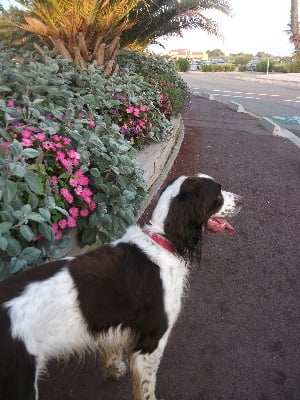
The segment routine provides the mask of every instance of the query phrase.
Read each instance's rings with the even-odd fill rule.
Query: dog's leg
[[[141,354],[140,352],[136,352],[131,355],[130,362],[131,369],[133,382],[133,390],[134,400],[157,400],[156,396],[155,396],[156,378],[159,365],[167,340],[169,333],[168,331],[161,339],[158,347],[153,353]]]
[[[104,371],[104,376],[107,378],[112,378],[117,380],[126,374],[127,370],[127,361],[129,354],[132,350],[136,342],[136,338],[130,328],[122,329],[120,326],[116,328],[111,328],[104,334],[100,335],[98,346],[100,350],[100,356]]]

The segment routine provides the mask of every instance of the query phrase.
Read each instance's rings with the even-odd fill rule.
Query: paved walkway
[[[200,171],[214,176],[226,189],[244,195],[245,207],[232,221],[236,231],[235,235],[205,235],[201,265],[195,265],[191,272],[189,288],[184,307],[170,340],[160,367],[157,386],[157,396],[166,400],[298,400],[300,396],[300,304],[299,233],[300,187],[299,183],[300,149],[287,139],[272,136],[259,125],[257,119],[249,115],[234,112],[224,104],[193,96],[190,108],[183,113],[185,135],[179,154],[166,180],[182,174],[193,174]],[[128,377],[118,382],[103,381],[98,365],[88,359],[80,368],[75,364],[62,367],[53,363],[49,376],[41,385],[40,400],[127,400],[131,398]],[[151,204],[141,220],[148,220]]]

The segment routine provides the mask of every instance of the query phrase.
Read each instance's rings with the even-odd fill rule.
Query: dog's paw
[[[126,374],[127,370],[127,363],[123,360],[119,360],[117,357],[116,359],[112,358],[109,363],[105,366],[105,378],[110,378],[116,380],[118,380]]]

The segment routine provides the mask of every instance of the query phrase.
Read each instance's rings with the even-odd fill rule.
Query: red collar
[[[149,237],[159,245],[165,249],[173,253],[176,253],[176,251],[174,247],[172,246],[170,242],[158,234],[157,234],[153,232],[148,232]]]

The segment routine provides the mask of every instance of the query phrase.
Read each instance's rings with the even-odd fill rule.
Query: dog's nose
[[[242,207],[243,205],[243,197],[239,195],[235,195],[234,201],[236,206],[238,207]]]

